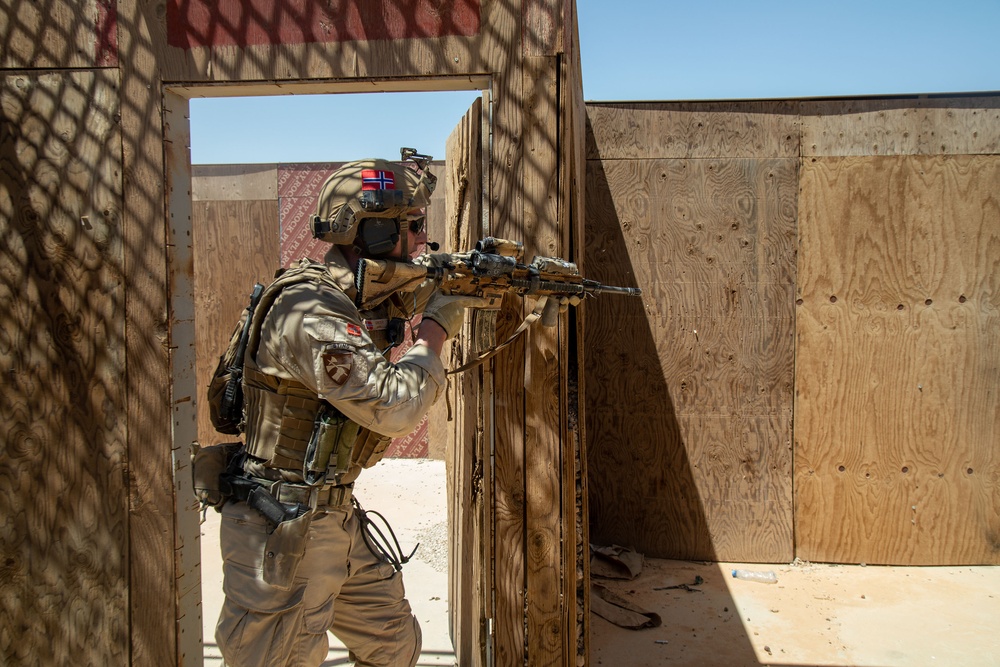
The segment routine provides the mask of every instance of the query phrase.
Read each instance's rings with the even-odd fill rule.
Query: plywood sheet
[[[793,364],[792,293],[795,271],[797,159],[653,160],[588,161],[586,266],[597,280],[643,288],[642,300],[605,297],[587,303],[586,348],[614,352],[589,354],[586,371],[588,451],[592,542],[627,544],[655,557],[780,561],[792,559],[791,434]]]
[[[225,350],[233,330],[248,302],[253,286],[257,282],[268,285],[278,265],[279,248],[277,204],[276,200],[252,200],[248,201],[210,201],[194,202],[192,213],[194,255],[195,329],[198,387],[199,391],[198,430],[199,440],[203,445],[229,441],[232,437],[217,433],[211,425],[204,393],[218,362],[219,357]]]
[[[113,67],[118,61],[117,26],[117,6],[115,0],[86,0],[79,2],[72,0],[54,0],[43,3],[15,0],[0,6],[0,42],[3,46],[0,56],[0,67],[14,69]]]
[[[920,98],[801,101],[802,156],[922,155],[1000,154],[1000,100],[997,96],[977,97]]]
[[[488,547],[487,500],[485,472],[483,427],[480,406],[482,375],[478,370],[455,375],[448,384],[447,404],[458,406],[453,420],[448,426],[446,454],[449,504],[449,585],[450,629],[458,664],[474,666],[486,664],[484,624],[491,595],[492,581],[486,553]],[[482,186],[481,155],[482,103],[477,99],[447,140],[447,185],[444,191],[447,224],[428,226],[442,241],[442,251],[451,252],[471,247],[479,237]],[[471,335],[466,339],[453,340],[442,356],[453,369],[473,357],[477,351],[463,342],[475,340]],[[434,416],[437,423],[444,424],[449,416],[439,412]],[[472,333],[471,321],[466,333]]]
[[[278,166],[274,164],[225,164],[221,165],[192,165],[192,201],[274,200],[278,198]]]
[[[483,71],[481,50],[485,25],[491,25],[494,15],[511,13],[508,5],[489,3],[483,8],[477,0],[441,4],[427,1],[404,3],[377,0],[363,3],[338,1],[320,4],[297,0],[277,4],[264,1],[183,2],[172,0],[165,5],[160,61],[164,64],[164,81],[246,82],[283,80],[362,79],[460,75]],[[500,33],[503,40],[512,36]]]
[[[1000,322],[1000,157],[908,157],[811,159],[803,163],[797,325],[795,472],[798,554],[807,560],[925,565],[998,562],[997,537],[1000,533],[1000,465],[995,454],[1000,432],[997,386],[1000,382],[1000,347],[995,340]]]
[[[0,350],[0,364],[4,372],[0,410],[0,450],[3,462],[0,478],[0,539],[3,549],[0,658],[1,664],[126,664],[130,655],[129,616],[129,495],[127,487],[126,422],[125,304],[121,134],[116,118],[119,111],[118,70],[92,72],[24,73],[0,76]]]
[[[797,157],[799,148],[798,109],[796,102],[749,102],[628,103],[589,103],[587,109],[591,134],[586,158],[607,160],[626,159],[742,157],[754,158]]]

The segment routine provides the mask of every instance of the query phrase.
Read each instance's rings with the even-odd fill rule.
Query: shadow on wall
[[[585,267],[588,276],[607,284],[644,287],[643,299],[606,297],[587,302],[585,387],[590,530],[592,544],[629,546],[648,556],[688,559],[717,560],[675,410],[644,304],[654,298],[647,275],[639,284],[627,246],[649,244],[636,233],[626,240],[627,221],[620,221],[601,160],[587,162]]]

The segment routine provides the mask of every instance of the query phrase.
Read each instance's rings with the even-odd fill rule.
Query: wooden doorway
[[[200,521],[191,490],[188,454],[190,443],[198,439],[198,412],[204,388],[197,378],[196,361],[194,258],[196,234],[193,229],[192,174],[190,155],[190,98],[203,93],[202,89],[191,87],[167,88],[164,92],[164,116],[165,152],[167,169],[165,185],[169,247],[171,326],[171,402],[174,412],[172,439],[177,540],[176,559],[180,605],[187,612],[182,614],[179,653],[191,664],[202,664],[204,645],[209,638],[203,636],[200,530]],[[481,194],[486,191],[482,176],[488,172],[479,164],[473,168],[457,167],[467,177],[470,172],[477,176],[462,189]],[[450,214],[446,216],[449,229],[434,230],[435,237],[451,239],[460,237],[451,228],[453,222],[468,224],[469,217]],[[232,94],[266,94],[266,89],[241,86],[229,89]],[[386,86],[396,92],[415,92],[442,89],[428,81],[420,91],[398,90],[389,82]],[[473,234],[462,231],[462,244],[471,238],[473,245],[480,226],[476,223]],[[481,123],[482,100],[478,98],[473,106]],[[464,515],[450,517],[452,522],[466,522]],[[439,438],[447,429],[447,424],[438,429]],[[489,136],[487,128],[478,132],[479,136]],[[477,149],[476,160],[482,160],[484,154]],[[252,255],[256,250],[249,248],[245,251]],[[323,92],[311,87],[308,92]],[[480,207],[474,216],[482,216]],[[470,82],[482,86],[484,81]],[[327,92],[356,92],[335,90]]]

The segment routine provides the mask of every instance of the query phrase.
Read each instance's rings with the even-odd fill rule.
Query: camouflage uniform
[[[424,416],[445,386],[445,372],[438,355],[423,345],[415,345],[393,365],[383,356],[378,324],[392,313],[360,313],[355,306],[353,275],[346,261],[333,250],[326,266],[333,281],[296,283],[283,289],[263,318],[255,358],[247,360],[248,373],[258,372],[266,382],[285,382],[313,398],[325,401],[361,428],[348,472],[324,488],[309,525],[305,550],[288,591],[267,584],[261,576],[268,553],[269,526],[262,516],[243,502],[228,502],[223,509],[221,539],[225,599],[215,637],[229,667],[247,665],[321,665],[328,652],[328,629],[344,642],[360,665],[415,665],[421,650],[421,631],[404,594],[401,573],[372,554],[361,536],[357,514],[350,504],[351,487],[362,468],[375,464],[391,438],[408,434]],[[301,467],[280,465],[288,453],[272,443],[262,456],[252,456],[245,465],[246,474],[257,479],[279,481],[294,492],[304,480]],[[254,441],[288,440],[285,433],[294,421],[283,415],[280,427],[268,408],[257,409],[252,391],[247,397],[247,441],[249,452],[261,454]],[[410,301],[417,311],[428,300],[426,290],[422,298]],[[301,443],[301,435],[289,440]]]

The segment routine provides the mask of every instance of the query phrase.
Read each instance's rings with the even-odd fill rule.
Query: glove
[[[446,295],[437,290],[430,298],[423,312],[423,318],[432,320],[439,324],[445,331],[448,338],[451,339],[459,333],[464,322],[465,310],[470,309],[482,308],[489,304],[487,300],[479,297],[466,295]]]

